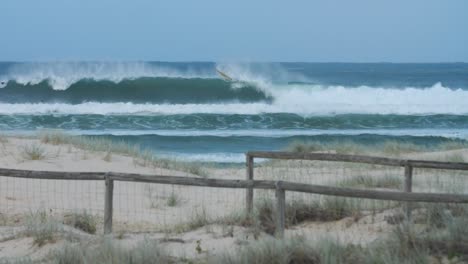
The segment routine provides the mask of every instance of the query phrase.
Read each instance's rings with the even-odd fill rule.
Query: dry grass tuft
[[[23,147],[21,155],[25,160],[42,160],[46,158],[46,153],[45,149],[41,145],[35,144],[30,144],[32,145],[27,145]]]
[[[73,213],[69,215],[66,215],[64,220],[64,224],[72,226],[85,232],[91,234],[95,234],[96,230],[97,222],[95,217],[85,211],[84,211],[80,213]]]

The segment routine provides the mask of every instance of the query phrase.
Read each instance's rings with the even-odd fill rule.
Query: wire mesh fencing
[[[448,233],[447,228],[461,218],[468,216],[468,208],[467,204],[447,203],[436,203],[408,202],[363,198],[340,197],[300,192],[286,191],[286,197],[285,222],[286,234],[305,234],[308,238],[321,239],[326,238],[340,241],[345,243],[364,244],[393,235],[404,224],[423,233],[439,231]],[[336,161],[280,159],[273,159],[263,158],[260,162],[256,162],[253,174],[255,180],[265,180],[284,181],[325,186],[380,191],[400,192],[405,191],[405,167]],[[429,193],[466,194],[468,189],[468,171],[460,170],[417,168],[412,168],[412,192]],[[260,190],[254,190],[255,210],[257,214],[269,216],[260,216],[261,219],[269,218],[270,225],[276,221],[275,217],[274,194]],[[439,227],[445,227],[445,231],[438,230]]]
[[[115,232],[185,232],[212,224],[231,225],[246,225],[257,235],[262,232],[274,235],[277,230],[277,199],[274,188],[254,190],[254,209],[251,215],[246,215],[246,188],[229,188],[193,186],[166,183],[125,181],[114,180],[112,218]],[[411,212],[411,223],[413,227],[423,226],[427,227],[448,226],[447,223],[462,216],[468,216],[466,206],[452,203],[438,204],[400,202],[391,200],[343,197],[287,190],[286,194],[284,218],[285,218],[286,235],[302,234],[315,239],[325,238],[360,244],[364,244],[394,232],[395,227],[408,221],[406,213],[408,207]],[[61,180],[6,177],[1,176],[0,181],[0,224],[9,225],[20,225],[28,216],[38,212],[44,212],[59,219],[64,219],[67,215],[79,212],[86,212],[97,219],[99,230],[103,225],[106,187],[104,180]],[[368,190],[397,192],[405,190],[405,168],[398,166],[377,165],[335,161],[283,160],[267,159],[255,164],[254,172],[254,180],[284,181],[297,183]],[[412,187],[414,192],[441,193],[466,193],[467,187],[466,178],[468,173],[464,171],[414,168],[412,177],[413,181]],[[246,168],[218,168],[211,171],[211,179],[245,179]]]

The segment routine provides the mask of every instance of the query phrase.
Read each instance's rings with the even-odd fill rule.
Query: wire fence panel
[[[468,189],[467,179],[468,171],[461,171],[444,169],[406,168],[401,166],[379,165],[334,161],[263,159],[254,166],[254,180],[268,180],[267,189],[254,189],[254,209],[252,215],[246,215],[246,185],[251,183],[244,181],[246,172],[244,168],[211,169],[209,179],[241,180],[243,188],[228,188],[191,186],[189,181],[201,183],[204,178],[183,178],[186,185],[176,185],[162,176],[154,176],[153,180],[160,177],[159,183],[140,182],[152,176],[117,174],[106,174],[106,179],[114,179],[113,190],[113,217],[114,232],[182,232],[195,229],[211,224],[234,225],[248,225],[258,232],[262,231],[273,235],[278,229],[277,216],[282,209],[278,206],[275,190],[275,183],[282,181],[293,183],[389,192],[409,191],[431,193],[466,194]],[[331,196],[297,191],[297,187],[289,187],[285,194],[284,221],[287,235],[303,233],[319,238],[324,236],[333,239],[360,244],[367,243],[383,234],[388,234],[394,226],[410,219],[412,225],[437,226],[437,221],[445,223],[447,218],[454,219],[468,214],[467,206],[453,203],[435,204]],[[101,180],[58,180],[8,177],[0,177],[0,224],[10,225],[21,224],[23,217],[41,211],[62,219],[69,214],[85,211],[98,219],[99,223],[103,223],[106,186],[101,174]],[[405,185],[405,175],[412,171],[412,189]],[[235,186],[237,181],[231,181],[229,186]],[[172,177],[176,182],[181,178]]]
[[[286,234],[302,234],[314,239],[331,239],[345,243],[366,244],[381,238],[395,235],[395,231],[404,223],[410,224],[413,229],[428,233],[433,233],[437,225],[442,226],[457,220],[461,216],[468,216],[468,206],[464,204],[444,203],[412,203],[382,200],[341,197],[286,191]],[[299,183],[337,187],[383,191],[405,191],[405,168],[400,166],[378,165],[333,161],[261,159],[261,162],[255,162],[254,179],[287,181]],[[412,173],[412,192],[463,194],[468,193],[468,171],[437,169],[413,168]],[[267,214],[271,218],[275,218],[274,195],[262,190],[255,190],[255,213],[260,214],[259,219],[265,219]],[[407,210],[411,212],[408,219]]]
[[[217,188],[150,183],[141,183],[115,182],[114,188],[114,222],[117,229],[142,232],[147,231],[181,231],[198,227],[211,223],[215,223],[236,214],[242,214],[245,204],[244,189]]]

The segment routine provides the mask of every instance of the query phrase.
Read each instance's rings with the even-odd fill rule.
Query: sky
[[[468,62],[468,1],[464,0],[341,0],[316,1],[312,0],[239,0],[235,1],[213,0],[174,0],[168,1],[142,0],[0,0],[0,61],[132,60],[179,61],[293,61],[316,62]]]

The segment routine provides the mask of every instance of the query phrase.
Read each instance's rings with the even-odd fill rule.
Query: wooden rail
[[[276,190],[276,235],[281,238],[284,234],[285,222],[286,191],[310,193],[346,197],[362,198],[408,202],[455,203],[468,203],[468,195],[464,194],[429,193],[411,193],[412,171],[413,166],[419,167],[438,166],[437,168],[451,169],[449,164],[455,164],[457,168],[468,169],[468,164],[462,163],[417,162],[413,163],[408,160],[401,161],[392,159],[358,156],[327,154],[302,154],[278,152],[248,152],[247,157],[247,180],[235,180],[156,175],[150,175],[110,172],[73,172],[39,171],[7,169],[0,169],[0,176],[7,177],[25,178],[51,180],[100,180],[105,182],[104,233],[108,234],[112,232],[113,198],[114,181],[138,182],[177,185],[222,188],[236,188],[247,189],[247,212],[251,214],[253,206],[253,189],[265,189]],[[299,157],[305,159],[371,163],[370,160],[377,160],[379,164],[405,167],[405,184],[404,191],[379,191],[306,184],[285,181],[255,180],[253,172],[254,157],[295,159]]]
[[[254,158],[278,159],[285,160],[300,160],[323,161],[362,163],[367,164],[404,167],[404,182],[403,191],[407,193],[412,193],[412,182],[413,168],[441,169],[452,170],[468,170],[468,163],[443,162],[435,161],[404,159],[398,159],[381,157],[358,155],[337,154],[323,153],[300,153],[294,152],[264,151],[252,151],[247,153],[246,152],[247,180],[254,180]],[[253,190],[247,189],[246,210],[247,214],[252,213],[253,201]],[[356,196],[351,196],[353,193],[358,194],[362,190],[354,190],[350,192],[343,192],[343,188],[338,188],[342,190],[335,192],[328,192],[329,195],[343,196],[344,193],[349,197],[358,197]],[[411,204],[407,203],[404,209],[406,217],[410,219],[411,211]],[[385,192],[378,191],[373,199],[377,199]],[[426,198],[431,197],[435,200],[444,198],[427,194]],[[390,192],[383,197],[393,197]],[[366,196],[370,194],[367,190]],[[405,196],[407,194],[397,194]],[[314,189],[314,192],[319,190]]]
[[[274,151],[270,152],[252,151],[246,154],[247,157],[256,158],[278,159],[291,160],[306,160],[329,161],[343,162],[362,163],[377,165],[398,166],[402,167],[409,166],[416,168],[445,169],[450,170],[468,170],[468,163],[446,162],[404,159],[399,159],[380,157],[356,155],[321,153],[307,153],[285,152],[278,152]]]

